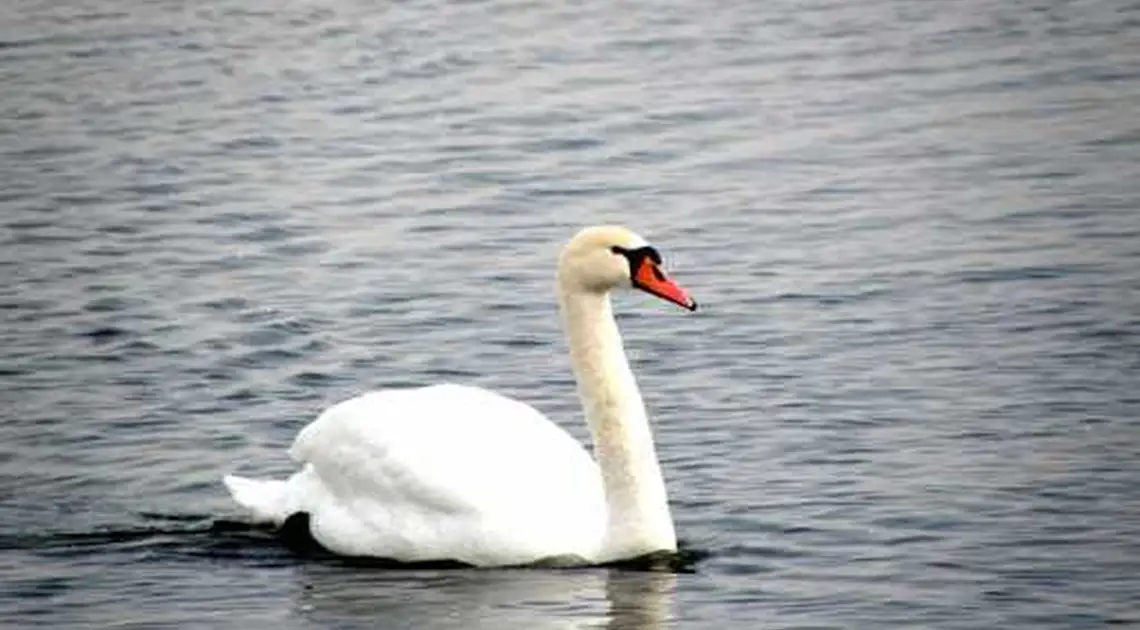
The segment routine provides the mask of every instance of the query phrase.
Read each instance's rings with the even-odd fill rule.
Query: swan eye
[[[627,258],[634,267],[642,259],[647,257],[653,262],[659,265],[662,264],[662,258],[659,252],[652,246],[645,246],[634,249],[627,249],[623,247],[614,245],[609,249],[612,253],[621,255]]]

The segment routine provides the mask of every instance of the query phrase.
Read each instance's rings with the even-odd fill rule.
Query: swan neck
[[[640,393],[625,353],[608,295],[594,292],[560,289],[560,303],[570,348],[571,360],[585,414],[592,434],[595,456],[601,471],[608,510],[607,534],[601,560],[633,557],[656,551],[676,549],[676,541],[663,477],[656,455],[651,429]]]

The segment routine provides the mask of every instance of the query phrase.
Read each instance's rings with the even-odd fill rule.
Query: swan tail
[[[271,523],[279,525],[288,517],[287,492],[287,482],[278,480],[262,480],[245,478],[233,475],[225,475],[222,480],[235,502],[250,513],[256,523]]]

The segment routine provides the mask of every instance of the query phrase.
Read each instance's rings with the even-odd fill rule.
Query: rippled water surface
[[[1124,0],[923,2],[890,0],[652,2],[136,0],[11,0],[0,6],[0,611],[4,627],[417,628],[1079,628],[1140,623],[1140,4]],[[218,527],[236,515],[218,482],[221,473],[286,474],[291,436],[325,406],[369,388],[453,380],[494,388],[530,402],[585,440],[551,292],[556,250],[580,225],[624,222],[652,239],[705,309],[687,316],[640,295],[619,298],[623,329],[653,417],[680,536],[711,555],[690,575],[610,571],[378,571],[294,557],[268,536]]]

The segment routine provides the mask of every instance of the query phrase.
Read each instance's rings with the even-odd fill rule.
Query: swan
[[[227,475],[222,479],[233,499],[254,521],[281,526],[292,514],[307,513],[311,538],[333,553],[408,562],[455,561],[476,566],[506,566],[553,562],[564,564],[603,564],[677,549],[676,537],[647,414],[611,310],[610,292],[619,288],[636,288],[692,311],[697,303],[663,271],[661,254],[644,239],[623,226],[594,226],[581,230],[562,248],[557,267],[557,298],[579,396],[592,437],[596,462],[579,442],[531,406],[482,388],[452,384],[369,392],[336,404],[299,432],[289,452],[301,469],[286,480],[260,480]]]

